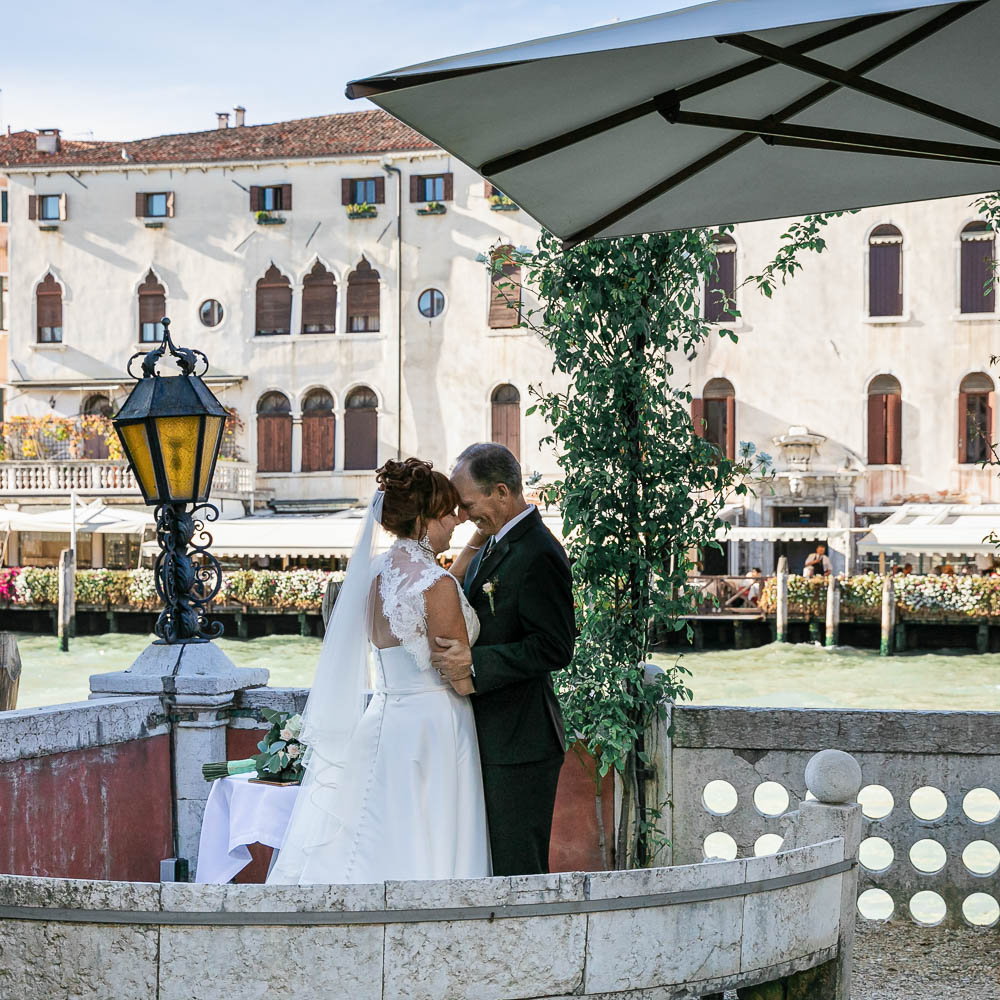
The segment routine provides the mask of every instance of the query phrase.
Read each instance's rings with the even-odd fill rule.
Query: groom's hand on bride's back
[[[469,644],[457,639],[451,639],[435,636],[435,643],[438,648],[431,653],[431,660],[434,667],[444,679],[452,682],[471,676],[472,653]]]

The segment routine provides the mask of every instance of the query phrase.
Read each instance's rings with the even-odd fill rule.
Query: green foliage
[[[988,222],[994,233],[1000,232],[1000,192],[995,192],[978,198],[974,204],[977,211]],[[988,295],[993,290],[998,269],[998,262],[995,258],[991,261],[992,267],[992,272],[984,285],[984,294]]]

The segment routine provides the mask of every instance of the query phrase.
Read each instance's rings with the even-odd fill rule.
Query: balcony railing
[[[141,495],[135,480],[125,461],[105,459],[99,460],[0,461],[0,496],[68,496],[71,492],[93,495]],[[253,492],[254,472],[246,462],[218,461],[213,481],[213,497],[247,499]]]

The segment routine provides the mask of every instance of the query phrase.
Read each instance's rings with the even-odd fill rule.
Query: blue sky
[[[215,112],[246,105],[248,125],[369,107],[369,103],[344,98],[344,84],[350,79],[438,57],[629,19],[687,5],[693,0],[580,0],[572,5],[545,0],[509,0],[505,5],[468,0],[429,0],[417,5],[396,0],[358,0],[354,3],[299,0],[176,0],[161,4],[112,0],[48,0],[41,10],[29,4],[10,4],[4,14],[0,73],[0,129],[57,127],[69,138],[128,139],[215,127]]]

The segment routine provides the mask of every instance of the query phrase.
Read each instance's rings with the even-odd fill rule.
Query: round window
[[[218,325],[222,320],[224,314],[222,305],[217,300],[209,299],[202,303],[199,310],[199,316],[202,324],[208,327],[213,327]]]
[[[444,308],[444,297],[443,293],[436,289],[428,289],[421,293],[418,302],[418,307],[421,314],[426,317],[431,318],[440,315]]]

